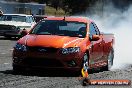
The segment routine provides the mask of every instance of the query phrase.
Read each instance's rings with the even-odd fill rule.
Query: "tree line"
[[[71,14],[74,14],[79,12],[80,13],[85,11],[86,9],[87,11],[87,7],[94,6],[95,4],[96,3],[113,2],[114,5],[118,8],[123,8],[124,6],[124,8],[129,6],[130,3],[132,3],[132,0],[19,0],[19,2],[24,2],[22,3],[29,2],[33,1],[41,4],[45,4],[44,3],[49,6],[54,7],[57,11],[60,7],[61,8],[67,13],[67,12]]]
[[[85,11],[89,5],[96,3],[96,1],[99,1],[97,0],[19,0],[19,2],[23,2],[23,3],[27,2],[31,2],[32,1],[37,2],[41,4],[45,4],[44,3],[49,6],[54,7],[57,11],[59,8],[63,9],[67,14],[67,12],[71,14],[75,14],[76,13]]]

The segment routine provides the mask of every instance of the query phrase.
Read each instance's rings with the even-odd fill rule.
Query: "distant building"
[[[8,14],[32,14],[36,15],[36,14],[40,15],[44,15],[45,13],[45,8],[46,4],[40,4],[31,2],[33,3],[21,3],[12,1],[8,1],[0,0],[0,10],[3,11],[4,15],[5,13]]]

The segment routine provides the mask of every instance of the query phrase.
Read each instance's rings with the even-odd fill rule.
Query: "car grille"
[[[15,26],[9,25],[0,25],[0,30],[14,30],[15,28]]]
[[[58,48],[46,47],[28,47],[28,50],[32,52],[33,51],[34,52],[35,51],[39,52],[52,53],[56,53],[58,50]]]
[[[24,63],[25,63],[32,66],[36,66],[49,67],[63,67],[63,65],[60,61],[55,59],[41,58],[26,58],[25,60],[24,58]]]

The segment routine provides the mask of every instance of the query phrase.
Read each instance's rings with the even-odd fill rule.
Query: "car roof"
[[[20,14],[2,14],[5,15],[13,15],[24,16],[32,16],[32,15]]]
[[[92,21],[87,18],[89,17],[76,16],[70,16],[68,17],[51,17],[44,19],[47,20],[59,20],[72,21],[84,22],[85,23],[91,22]]]

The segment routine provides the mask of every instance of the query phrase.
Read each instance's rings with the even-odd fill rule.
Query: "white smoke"
[[[93,17],[93,15],[89,16],[86,11],[85,15],[84,13],[83,15],[88,16],[90,18],[92,18],[99,28],[100,30],[101,31],[105,33],[113,33],[115,37],[115,51],[114,64],[112,68],[115,69],[123,69],[127,67],[127,66],[132,64],[132,6],[130,6],[128,10],[124,11],[120,11],[119,9],[114,8],[114,7],[111,2],[111,4],[108,5],[103,7],[103,16],[94,15]]]
[[[128,10],[123,12],[119,11],[121,10],[115,9],[112,5],[108,5],[110,6],[105,7],[103,15],[103,17],[93,16],[92,18],[94,19],[98,26],[100,30],[106,33],[113,33],[115,37],[115,51],[114,64],[112,68],[115,69],[121,69],[127,67],[128,64],[132,64],[132,6],[130,6]]]

